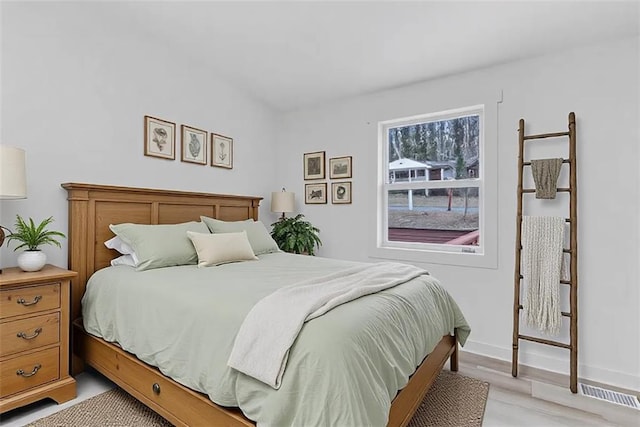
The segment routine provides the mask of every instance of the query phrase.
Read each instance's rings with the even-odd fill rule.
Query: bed
[[[146,405],[176,425],[214,425],[247,426],[255,425],[237,408],[217,405],[204,393],[187,387],[163,374],[159,369],[142,361],[116,344],[85,332],[80,316],[82,311],[81,303],[89,277],[106,266],[117,254],[102,244],[113,236],[108,224],[130,222],[144,224],[173,224],[197,220],[202,216],[228,221],[258,219],[259,197],[235,196],[84,184],[68,183],[62,185],[68,191],[69,209],[69,268],[79,273],[72,285],[72,318],[74,319],[72,369],[74,374],[81,372],[85,363],[96,369]],[[390,408],[387,426],[402,426],[407,424],[446,361],[451,357],[451,370],[457,370],[457,340],[454,334],[442,336],[393,400]],[[280,262],[281,254],[273,254],[263,262]]]

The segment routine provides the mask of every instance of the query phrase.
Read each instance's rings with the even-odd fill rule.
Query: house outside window
[[[483,255],[484,211],[483,207],[484,187],[483,172],[484,105],[386,121],[379,124],[381,175],[378,199],[377,244],[378,248],[473,254]]]

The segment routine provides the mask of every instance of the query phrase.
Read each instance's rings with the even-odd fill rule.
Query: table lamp
[[[272,192],[271,199],[271,212],[282,212],[281,220],[285,218],[285,213],[292,212],[294,211],[295,199],[295,193],[291,192],[287,192],[284,187],[281,192]]]

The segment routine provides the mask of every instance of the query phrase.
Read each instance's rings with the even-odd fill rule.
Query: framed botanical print
[[[333,182],[331,185],[332,195],[331,199],[333,204],[350,204],[352,201],[351,194],[352,182]]]
[[[327,204],[327,183],[318,183],[316,184],[305,184],[305,204]]]
[[[211,133],[211,166],[233,169],[233,139],[219,134]]]
[[[149,116],[144,116],[144,155],[172,160],[175,160],[175,141],[176,125],[175,123]]]
[[[303,162],[304,180],[325,179],[325,151],[320,152],[306,153],[303,156]]]
[[[208,136],[208,132],[203,130],[191,127],[183,124],[181,127],[182,140],[181,159],[183,162],[187,162],[205,165],[207,164]]]
[[[350,156],[331,158],[329,162],[330,178],[333,179],[337,179],[352,178],[352,157]]]

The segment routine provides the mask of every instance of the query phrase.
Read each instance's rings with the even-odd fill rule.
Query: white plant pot
[[[47,258],[45,253],[39,250],[34,251],[25,251],[20,254],[17,259],[18,266],[25,272],[32,272],[41,270],[44,266],[46,264]]]

